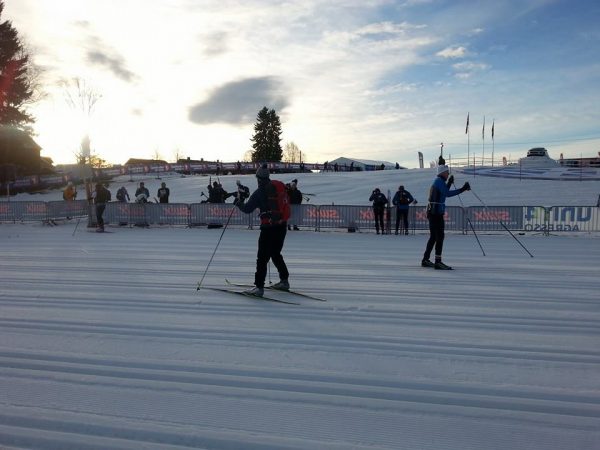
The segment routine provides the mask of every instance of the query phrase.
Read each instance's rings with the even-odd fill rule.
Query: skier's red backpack
[[[276,180],[271,180],[267,187],[268,207],[269,209],[266,214],[261,214],[261,224],[281,224],[287,222],[291,215],[291,210],[287,191],[283,182]]]

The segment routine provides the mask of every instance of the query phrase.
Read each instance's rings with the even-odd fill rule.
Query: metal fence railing
[[[595,206],[474,206],[470,207],[448,206],[446,210],[445,230],[468,233],[472,226],[475,231],[488,232],[507,230],[529,232],[600,232],[600,208]],[[181,203],[165,204],[149,203],[145,204],[110,202],[105,209],[104,218],[106,224],[132,225],[213,226],[221,226],[227,223],[234,227],[254,228],[259,226],[258,212],[251,214],[244,214],[231,204],[194,203],[190,204]],[[341,205],[322,205],[304,204],[292,206],[292,216],[288,224],[306,230],[345,229],[355,231],[374,231],[374,215],[371,206]],[[84,200],[43,202],[39,201],[26,201],[0,202],[0,223],[15,222],[46,222],[86,217],[90,226],[96,226],[95,208]],[[409,231],[413,233],[429,229],[425,206],[415,206],[409,208]],[[396,208],[387,209],[386,220],[388,231],[394,232],[396,220]]]

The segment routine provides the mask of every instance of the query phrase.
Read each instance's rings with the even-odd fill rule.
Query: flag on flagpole
[[[494,130],[495,120],[493,120],[493,122],[491,130],[491,137],[493,141],[494,139]]]
[[[469,114],[468,112],[466,123],[466,129],[465,134],[468,134],[469,128]]]
[[[482,135],[482,139],[485,139],[485,115],[483,119]]]

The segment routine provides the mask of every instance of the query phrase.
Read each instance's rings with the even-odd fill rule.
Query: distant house
[[[42,167],[42,161],[40,157],[41,147],[25,132],[14,127],[5,125],[0,125],[0,166],[14,165],[16,168],[18,175],[22,175],[39,174]]]
[[[405,169],[405,167],[399,166],[395,163],[387,162],[389,161],[359,159],[343,157],[341,157],[328,162],[328,170],[335,170],[336,163],[339,171],[351,171],[349,170],[360,171],[389,170],[398,168]]]
[[[145,159],[134,158],[130,158],[124,165],[164,165],[168,164],[167,162],[163,160]]]
[[[600,152],[598,152],[598,156],[594,157],[567,158],[564,158],[562,152],[560,155],[560,160],[559,162],[561,166],[570,167],[600,167]]]

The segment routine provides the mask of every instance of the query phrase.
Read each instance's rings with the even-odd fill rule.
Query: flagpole
[[[492,144],[492,168],[494,165],[494,158],[495,144],[494,133],[495,119],[493,119],[492,132],[491,130]]]
[[[468,140],[467,147],[468,152],[467,157],[467,171],[470,165],[470,139],[469,120],[469,112],[467,116],[466,127],[466,132]]]
[[[483,119],[482,136],[482,162],[481,160],[482,167],[484,166],[485,162],[485,115]]]

